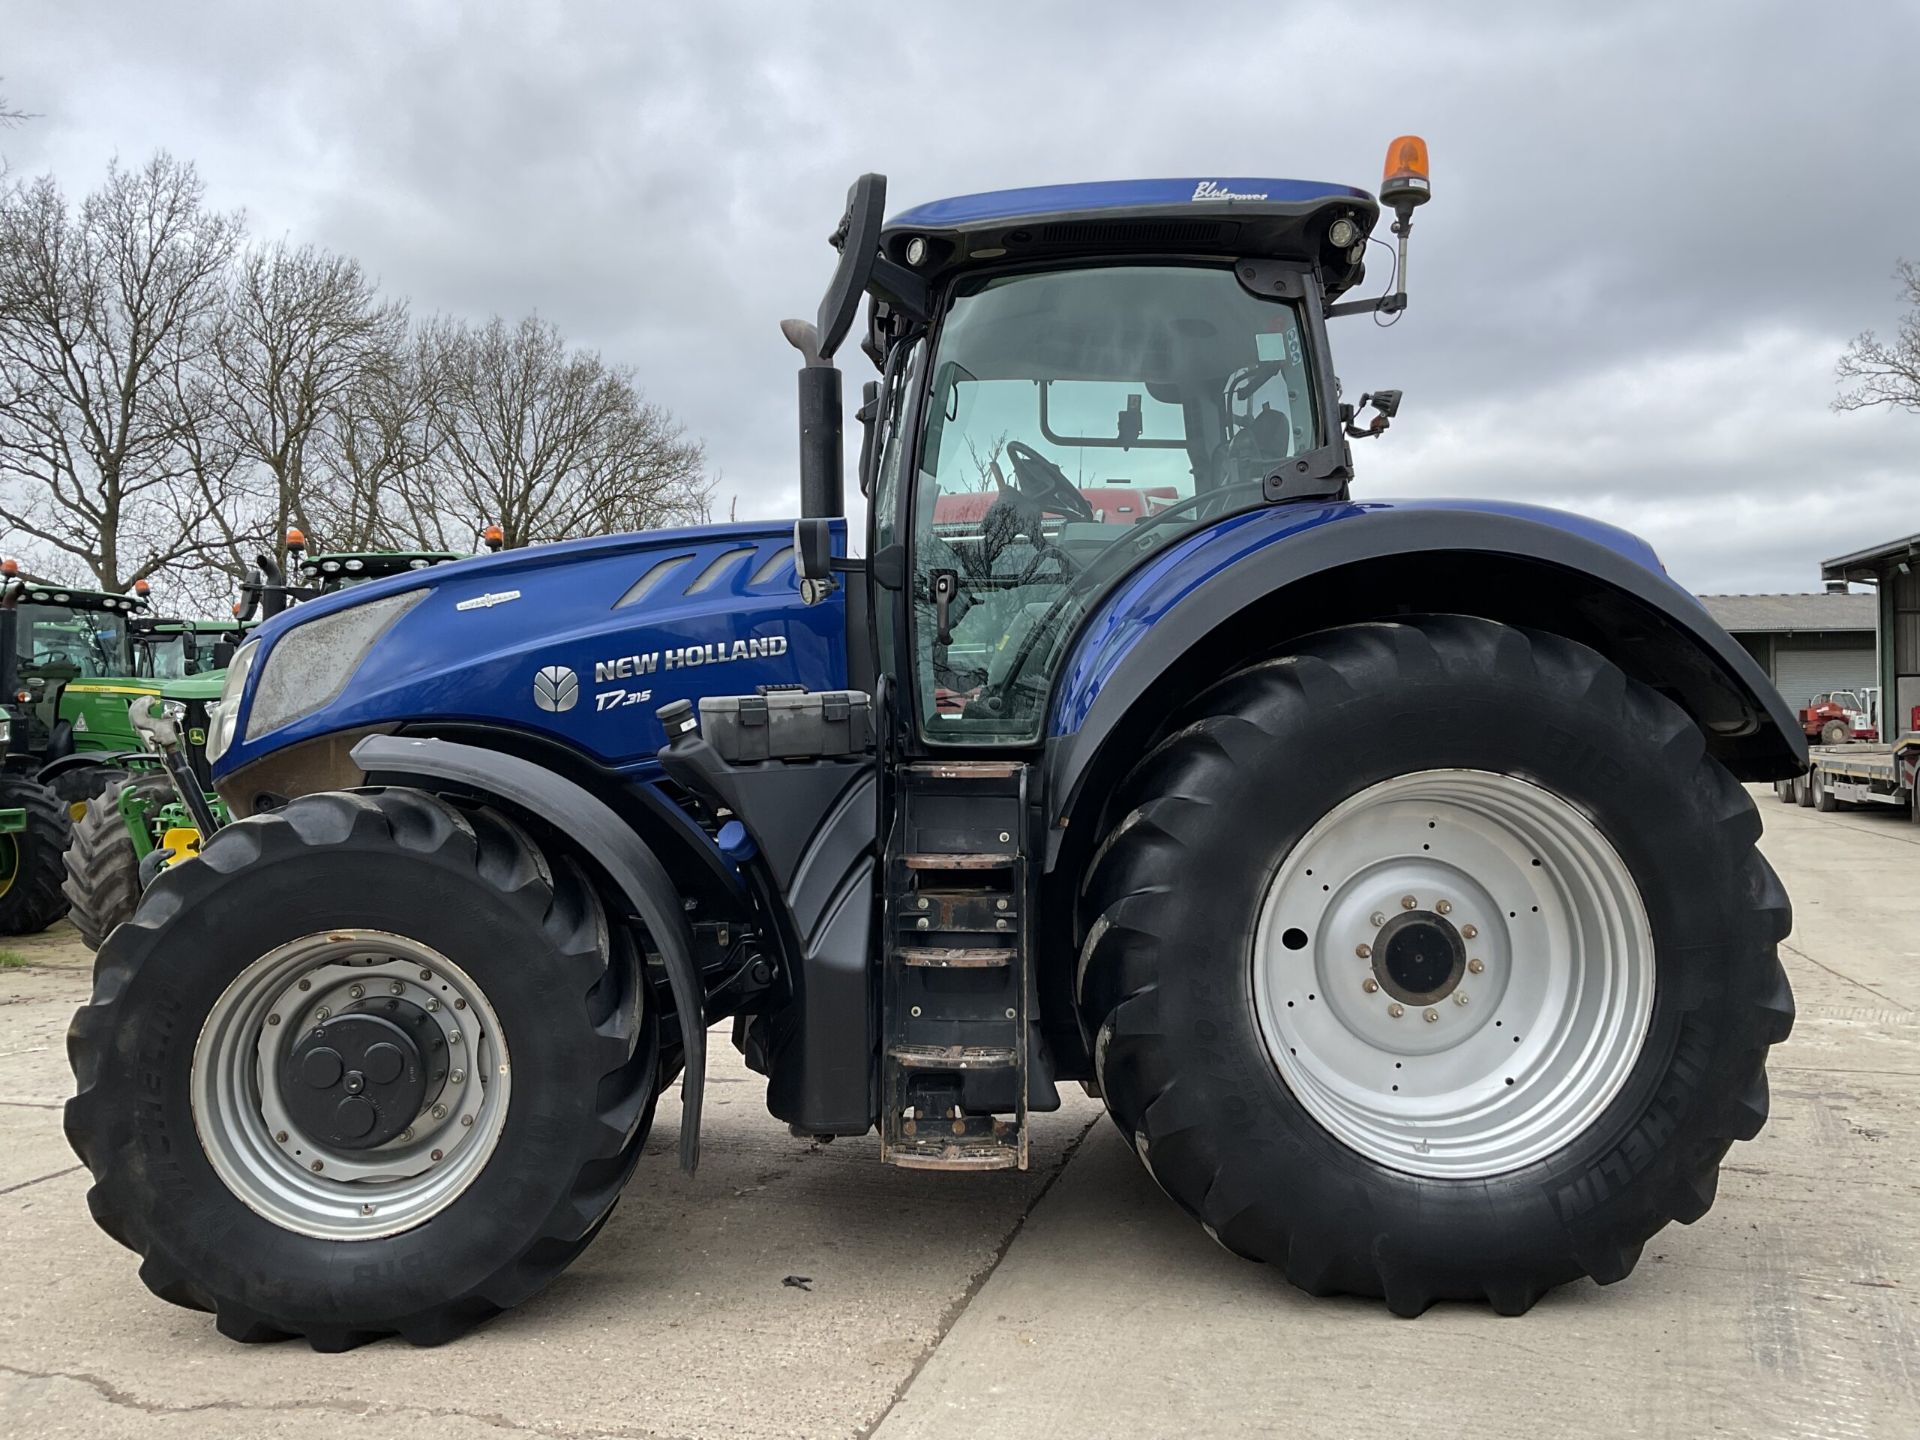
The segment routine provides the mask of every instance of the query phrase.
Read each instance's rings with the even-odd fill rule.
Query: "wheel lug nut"
[[[311,980],[302,978],[298,983],[298,989],[302,991],[307,991],[311,989]]]
[[[1430,1008],[1424,1011],[1424,1019],[1429,1023],[1436,1022],[1439,1018],[1439,1014],[1437,1010]]]
[[[278,1026],[281,1022],[281,1018],[279,1014],[275,1013],[269,1015],[267,1022],[269,1026]]]
[[[317,1020],[324,1021],[330,1018],[332,1012],[328,1007],[322,1006],[315,1012]]]
[[[1369,918],[1369,923],[1377,928],[1385,925],[1386,921],[1386,916],[1381,912],[1375,911]]]
[[[1370,959],[1373,951],[1369,945],[1363,943],[1356,946],[1355,951],[1357,957],[1361,959]]]
[[[288,1142],[288,1133],[284,1130],[280,1130],[275,1133],[275,1142],[283,1144]]]
[[[1470,973],[1479,974],[1483,972],[1485,968],[1484,962],[1480,959],[1474,958],[1468,961],[1467,967]]]
[[[464,1083],[465,1078],[465,1074],[463,1070],[455,1069],[451,1074],[449,1078],[451,1083],[456,1085]]]
[[[1362,988],[1365,993],[1372,994],[1377,992],[1379,988],[1377,981],[1371,977],[1366,977],[1362,983]]]
[[[1412,910],[1418,907],[1418,903],[1417,898],[1412,895],[1406,895],[1401,898],[1400,905],[1405,910]]]
[[[447,1113],[446,1105],[442,1104],[436,1104],[431,1111],[432,1117],[436,1120],[444,1119]]]
[[[425,1004],[425,1009],[430,1013],[437,1013],[440,1008],[440,1004],[438,1000],[430,997]]]
[[[399,1141],[406,1142],[411,1141],[414,1137],[414,1130],[410,1127],[403,1131],[399,1137]]]
[[[1443,915],[1450,913],[1453,908],[1450,901],[1442,899],[1436,903],[1435,907],[1436,913]]]
[[[461,1043],[461,1034],[457,1031],[453,1031],[449,1033],[448,1040],[449,1044],[454,1045]]]
[[[431,1152],[431,1161],[438,1162],[444,1158],[442,1150],[436,1149]]]
[[[471,1127],[473,1123],[473,1117],[470,1115],[462,1116],[461,1123],[464,1127]]]
[[[1454,997],[1454,1002],[1459,1006],[1464,1006],[1468,1004],[1468,995],[1463,991],[1456,991]]]
[[[432,978],[432,972],[427,969],[421,969],[418,973],[420,981],[430,981]]]
[[[1401,1018],[1404,1014],[1404,1007],[1400,1003],[1396,1002],[1389,1005],[1388,1010],[1390,1017],[1395,1018]]]
[[[389,989],[391,994],[400,995],[404,993],[404,982],[395,980],[390,983]]]
[[[348,992],[351,998],[357,999],[363,997],[365,993],[365,988],[363,984],[355,983],[350,986]]]
[[[457,998],[454,1003],[456,1010],[463,1010],[467,1008],[467,1002],[462,998]]]
[[[1471,924],[1464,925],[1461,932],[1464,938],[1471,940],[1477,937],[1478,933],[1477,927]]]
[[[322,1161],[316,1160],[310,1163],[310,1169],[315,1173],[323,1172],[324,1166]]]

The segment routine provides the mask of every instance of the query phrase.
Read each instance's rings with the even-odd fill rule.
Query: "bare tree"
[[[1893,272],[1909,308],[1891,341],[1880,340],[1872,330],[1855,337],[1837,363],[1837,378],[1851,386],[1833,401],[1834,409],[1847,411],[1887,405],[1920,414],[1920,266],[1903,258]]]
[[[309,515],[330,549],[453,549],[472,543],[477,526],[465,523],[449,524],[441,506],[438,460],[443,448],[432,424],[421,341],[410,339],[372,355],[352,385],[336,399],[314,437],[308,500]]]
[[[239,240],[239,218],[207,211],[195,168],[161,152],[136,171],[110,164],[105,183],[72,213],[51,175],[0,197],[0,519],[56,551],[68,568],[117,590],[171,562],[204,555],[210,499],[196,488],[181,441],[179,378],[201,362],[221,276]]]
[[[382,301],[356,260],[308,247],[290,248],[283,243],[246,252],[235,267],[212,336],[212,372],[221,394],[221,411],[238,452],[251,462],[257,508],[264,512],[264,529],[278,548],[289,525],[312,527],[317,503],[308,476],[308,450],[319,430],[385,364],[401,342],[406,324],[404,305]]]
[[[569,350],[556,326],[532,316],[512,326],[497,317],[478,329],[443,318],[428,327],[422,338],[423,381],[437,447],[438,499],[450,525],[497,523],[513,547],[610,530],[645,528],[705,519],[712,487],[704,476],[704,451],[665,410],[642,400],[627,368],[607,364],[595,351]]]

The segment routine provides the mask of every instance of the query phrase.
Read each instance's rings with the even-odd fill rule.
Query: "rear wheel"
[[[415,791],[311,795],[219,831],[196,861],[166,870],[98,954],[93,1002],[76,1016],[68,1041],[78,1091],[67,1107],[67,1135],[95,1178],[88,1202],[102,1228],[145,1258],[140,1277],[162,1299],[216,1313],[222,1333],[245,1341],[304,1335],[316,1349],[342,1349],[390,1334],[435,1344],[536,1293],[598,1233],[636,1160],[652,1117],[658,1056],[655,1020],[630,936],[610,927],[590,884],[569,860],[549,861],[521,831],[494,813],[459,809]]]
[[[66,913],[67,902],[61,888],[65,874],[64,855],[72,832],[65,805],[49,788],[18,774],[0,773],[0,810],[24,810],[26,823],[22,830],[0,834],[0,935],[26,935],[46,930]]]
[[[69,917],[88,947],[97,950],[114,927],[132,916],[143,889],[140,860],[120,802],[129,791],[145,800],[149,815],[174,797],[170,780],[164,775],[142,775],[97,796],[73,825],[73,835],[66,854],[66,875],[62,888],[70,906]]]
[[[1766,1115],[1765,1052],[1789,1030],[1793,1003],[1773,948],[1788,927],[1787,899],[1758,853],[1758,814],[1682,712],[1576,643],[1473,619],[1441,617],[1333,630],[1215,687],[1121,787],[1110,832],[1087,877],[1078,995],[1113,1118],[1161,1186],[1232,1251],[1281,1265],[1306,1290],[1382,1296],[1397,1313],[1416,1314],[1437,1298],[1485,1298],[1505,1313],[1524,1311],[1546,1288],[1585,1274],[1606,1283],[1629,1274],[1645,1241],[1667,1223],[1704,1215],[1728,1144],[1755,1135]]]
[[[1822,813],[1831,813],[1839,810],[1839,803],[1831,793],[1822,771],[1817,768],[1812,771],[1810,778],[1811,806]]]
[[[1830,719],[1821,727],[1820,744],[1831,746],[1843,744],[1851,740],[1851,730],[1846,722],[1838,719]]]

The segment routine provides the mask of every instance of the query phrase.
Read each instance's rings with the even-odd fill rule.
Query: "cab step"
[[[1004,948],[950,947],[901,947],[897,953],[902,964],[912,967],[935,968],[988,968],[1006,966],[1011,962],[1012,951]]]
[[[1028,1100],[1030,977],[1025,829],[1026,765],[1001,761],[934,761],[901,768],[899,802],[887,848],[881,1108],[882,1158],[907,1168],[956,1171],[1026,1168],[1029,1159]]]

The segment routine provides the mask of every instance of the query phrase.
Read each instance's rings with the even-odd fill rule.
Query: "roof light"
[[[502,527],[496,524],[489,524],[482,532],[482,541],[490,551],[498,552],[505,546],[504,533]]]
[[[421,570],[429,567],[431,562],[423,558],[415,558],[407,562],[409,570]]]
[[[1359,226],[1350,218],[1343,216],[1334,220],[1328,229],[1328,240],[1337,249],[1346,249],[1352,246],[1360,236]]]
[[[914,266],[922,265],[928,249],[924,237],[915,236],[908,241],[905,248],[905,257],[908,264]]]
[[[1382,204],[1394,209],[1404,219],[1413,207],[1424,203],[1431,198],[1429,159],[1425,141],[1417,136],[1408,135],[1395,138],[1388,147],[1379,199]]]
[[[134,582],[132,588],[135,595],[146,596],[151,592],[151,584],[149,580],[142,578]]]
[[[344,568],[349,571],[359,571],[365,568],[364,561],[357,559],[350,559],[344,562]]]
[[[340,562],[328,560],[320,564],[320,569],[327,574],[336,573],[340,571],[341,567]]]
[[[10,577],[17,576],[19,572],[19,562],[15,559],[10,557],[0,561],[0,574]]]
[[[305,549],[307,542],[303,531],[297,528],[288,528],[285,537],[285,546],[290,551],[297,551]]]

